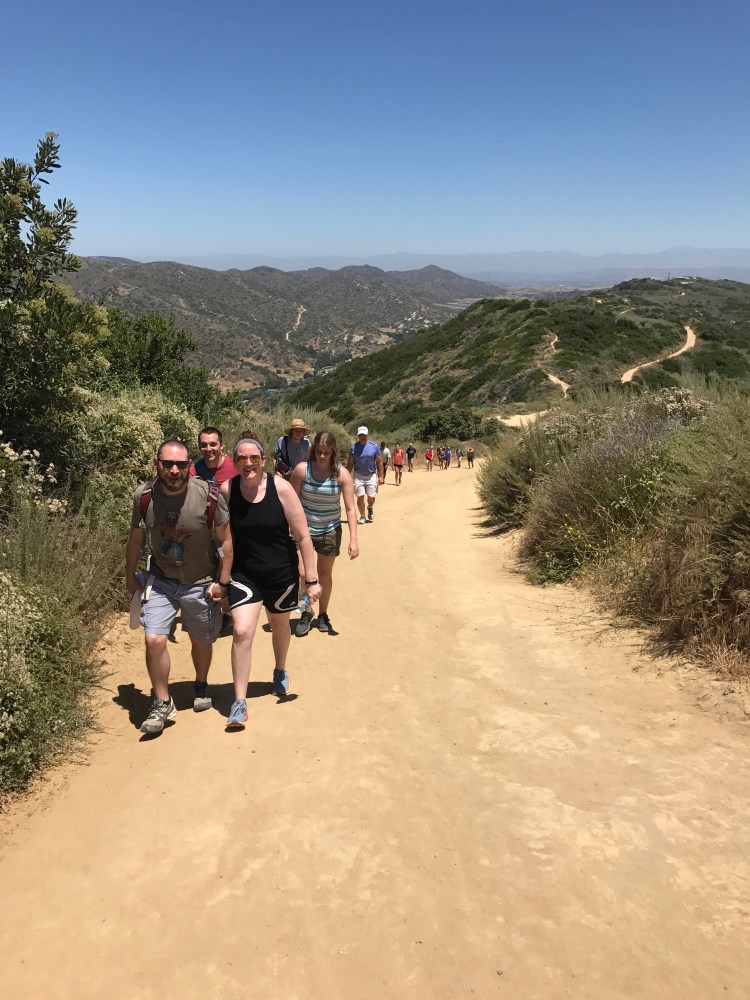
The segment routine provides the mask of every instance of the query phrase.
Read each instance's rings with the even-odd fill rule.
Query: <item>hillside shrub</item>
[[[65,504],[51,492],[57,487],[53,469],[42,464],[37,453],[18,452],[6,442],[0,452],[0,794],[22,789],[36,770],[65,748],[91,724],[89,696],[98,674],[93,651],[103,613],[114,606],[121,570],[122,554],[121,541],[109,526],[93,527],[83,515],[66,513]]]
[[[594,585],[610,608],[649,625],[673,647],[693,643],[695,650],[750,655],[750,467],[743,457],[750,428],[750,397],[727,385],[697,393],[684,388],[634,395],[589,392],[585,404],[568,402],[519,435],[514,443],[505,440],[484,462],[477,477],[479,496],[493,523],[500,527],[523,526],[520,552],[536,582],[563,581],[575,576]]]
[[[492,440],[497,439],[503,431],[497,421],[484,419],[469,408],[449,407],[439,412],[431,415],[416,424],[416,432],[419,439],[425,441],[454,439],[465,440],[473,439]]]

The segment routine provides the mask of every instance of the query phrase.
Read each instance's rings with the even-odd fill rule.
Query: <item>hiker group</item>
[[[140,728],[144,734],[158,735],[177,712],[169,690],[170,659],[168,645],[178,615],[190,640],[195,679],[193,708],[199,712],[213,707],[207,683],[214,641],[222,634],[232,634],[231,658],[234,698],[226,724],[228,729],[243,729],[247,720],[247,692],[254,638],[262,607],[266,610],[274,654],[273,691],[280,699],[290,696],[287,656],[291,639],[290,612],[301,610],[294,635],[306,636],[315,621],[320,632],[335,634],[328,612],[333,584],[333,566],[342,546],[342,498],[348,529],[348,558],[359,556],[358,527],[373,521],[376,496],[386,472],[380,447],[370,441],[367,426],[361,426],[343,465],[335,436],[323,430],[310,439],[310,429],[297,417],[275,443],[272,471],[266,471],[266,451],[254,429],[242,430],[230,456],[225,452],[221,430],[205,426],[198,436],[199,460],[191,463],[188,447],[177,439],[162,442],[154,459],[155,478],[141,485],[134,494],[126,553],[126,584],[132,596],[131,623],[144,628],[146,663],[154,695],[150,711]],[[145,571],[138,569],[144,549],[148,554]]]

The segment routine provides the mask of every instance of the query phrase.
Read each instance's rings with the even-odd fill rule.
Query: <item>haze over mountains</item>
[[[320,267],[331,269],[367,264],[388,271],[417,269],[432,265],[478,280],[508,284],[612,285],[631,278],[650,277],[664,279],[684,274],[717,279],[750,281],[750,249],[675,247],[663,251],[648,253],[609,253],[598,256],[588,256],[566,251],[523,251],[503,253],[435,254],[406,253],[372,254],[355,257],[333,256],[308,256],[272,257],[255,254],[241,255],[221,255],[179,258],[185,263],[218,270],[267,266],[286,271]]]

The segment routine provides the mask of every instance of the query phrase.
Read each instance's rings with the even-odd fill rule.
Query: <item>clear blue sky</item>
[[[5,41],[1,70],[0,155],[28,161],[45,130],[59,132],[62,164],[50,193],[69,196],[80,210],[75,252],[158,259],[229,253],[360,255],[398,251],[442,253],[567,249],[582,253],[654,251],[676,245],[750,247],[749,4],[744,0],[712,3],[633,0],[619,4],[588,0],[386,0],[376,3],[308,0],[102,3],[41,0],[31,6],[7,4],[2,19]]]

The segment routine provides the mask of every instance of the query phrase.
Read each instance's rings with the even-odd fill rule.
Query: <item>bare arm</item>
[[[354,456],[350,451],[348,458],[346,468],[351,474],[354,464]]]
[[[350,559],[358,558],[359,552],[357,516],[352,477],[347,470],[341,467],[338,474],[338,482],[342,492],[349,531],[349,537],[348,552]]]
[[[233,561],[233,540],[229,521],[221,525],[214,525],[214,534],[221,548],[218,565],[217,575],[218,579],[208,586],[208,595],[217,603],[227,596],[228,589],[218,585],[220,581],[227,582],[231,576]]]
[[[131,527],[127,539],[125,553],[125,571],[126,585],[132,596],[140,588],[135,575],[140,557],[144,535],[144,530],[139,526],[137,527]]]
[[[298,496],[289,482],[282,480],[276,483],[277,494],[282,505],[286,519],[293,537],[298,544],[304,568],[305,580],[311,580],[316,579],[315,555],[305,515]],[[323,588],[317,583],[305,587],[305,591],[311,602],[315,602],[320,596]]]
[[[383,463],[382,454],[378,454],[376,459],[377,467],[377,477],[380,484],[384,484],[384,467]]]
[[[301,491],[301,487],[304,481],[306,473],[306,463],[302,462],[295,466],[289,481],[299,497]]]

